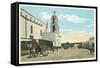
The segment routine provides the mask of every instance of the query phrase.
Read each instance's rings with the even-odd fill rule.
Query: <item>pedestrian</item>
[[[39,47],[41,46],[38,47],[39,53],[40,54],[42,54],[42,49]]]
[[[57,51],[58,53],[58,47],[56,47]]]
[[[32,55],[32,44],[30,42],[29,47],[29,56],[31,59]]]
[[[94,45],[93,44],[89,47],[90,51],[90,55],[93,55],[94,51]]]
[[[36,51],[34,47],[32,49],[32,56],[35,57],[36,57]]]

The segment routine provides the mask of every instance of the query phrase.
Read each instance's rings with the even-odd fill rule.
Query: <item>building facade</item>
[[[21,44],[21,51],[23,55],[26,49],[28,52],[29,48],[35,48],[40,47],[43,51],[44,49],[44,51],[48,49],[49,46],[49,49],[55,47],[61,47],[61,37],[59,33],[59,28],[57,15],[56,17],[55,12],[53,16],[52,14],[51,21],[50,31],[48,31],[48,24],[43,22],[32,15],[25,10],[21,8],[20,7],[19,13],[20,11],[19,16],[19,36]]]
[[[54,10],[54,15],[52,15],[51,19],[50,28],[50,32],[45,32],[42,37],[44,40],[48,40],[53,42],[53,46],[56,47],[61,47],[61,37],[59,33],[59,28],[58,21],[58,17],[56,16],[56,12]]]
[[[89,40],[84,42],[82,42],[82,47],[84,48],[91,49],[89,48],[94,48],[95,44],[95,42],[94,37],[90,37],[92,38],[89,38]]]
[[[46,27],[46,24],[41,21],[35,17],[31,15],[31,14],[24,10],[25,9],[20,8],[19,13],[20,11],[19,16],[19,35],[21,46],[21,55],[30,54],[31,57],[31,53],[30,53],[33,48],[36,49],[38,47],[39,49],[39,46],[42,50],[46,50],[48,46],[47,47],[47,43],[51,44],[52,47],[52,42],[50,41],[42,40],[42,35],[45,31]],[[40,42],[42,41],[43,43]],[[37,49],[36,51],[38,52]],[[40,45],[41,44],[41,47]]]
[[[91,37],[89,40],[89,46],[93,46],[95,44],[94,41],[95,43],[94,37]]]
[[[42,39],[42,35],[45,30],[46,26],[46,24],[41,21],[27,12],[23,9],[21,7],[20,12],[20,19],[19,17],[20,24],[19,22],[20,26],[19,24],[21,30],[20,30],[19,34],[20,34],[21,41],[27,41],[33,39]]]

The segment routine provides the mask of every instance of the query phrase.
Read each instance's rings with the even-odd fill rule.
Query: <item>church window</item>
[[[42,30],[40,30],[40,35],[42,35]]]
[[[33,34],[33,27],[31,25],[30,29],[30,33]]]
[[[53,26],[53,33],[55,30],[55,26]]]

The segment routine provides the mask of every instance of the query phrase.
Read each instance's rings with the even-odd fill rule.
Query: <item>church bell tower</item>
[[[53,32],[59,34],[59,28],[58,21],[58,17],[56,15],[56,11],[54,11],[54,13],[51,18],[51,23],[50,28],[50,32]]]
[[[43,36],[44,41],[45,40],[48,40],[53,42],[53,46],[56,47],[61,47],[61,38],[59,30],[58,19],[57,14],[56,16],[56,11],[54,11],[53,15],[51,17],[50,30],[50,32],[45,32]]]

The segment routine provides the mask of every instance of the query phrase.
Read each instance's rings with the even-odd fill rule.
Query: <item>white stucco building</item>
[[[29,13],[23,9],[21,7],[20,11],[19,22],[19,29],[20,27],[19,34],[22,42],[23,41],[30,41],[32,39],[42,39],[42,35],[45,30],[46,26],[47,25],[35,17],[33,16]]]
[[[89,40],[89,46],[91,46],[95,44],[94,41],[95,43],[94,38],[95,37],[91,37]]]
[[[53,46],[58,47],[62,46],[61,45],[61,37],[59,33],[59,28],[57,15],[56,17],[55,13],[55,11],[53,16],[52,14],[51,20],[50,31],[47,31],[48,27],[49,26],[45,23],[41,21],[35,17],[31,15],[31,14],[24,10],[25,9],[20,8],[19,12],[20,10],[19,21],[19,29],[20,27],[19,32],[19,36],[22,42],[23,40],[24,42],[27,41],[32,41],[33,39],[38,40],[39,39],[43,40],[52,41],[53,42]]]
[[[85,47],[89,47],[87,48],[94,47],[95,43],[94,37],[90,37],[92,38],[89,38],[89,40],[84,42],[82,42],[82,46]]]
[[[53,46],[56,47],[61,47],[61,37],[59,33],[59,27],[58,22],[58,18],[55,13],[56,13],[54,10],[54,15],[52,15],[51,20],[50,28],[50,32],[45,32],[42,37],[44,40],[49,40],[53,42]]]

